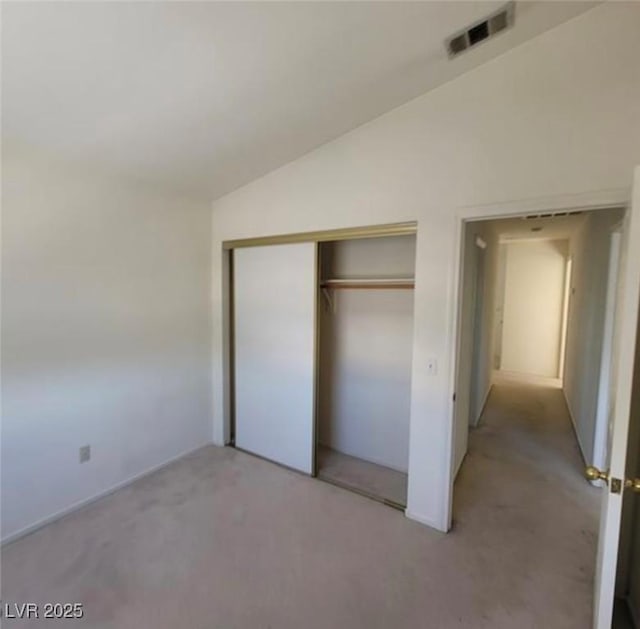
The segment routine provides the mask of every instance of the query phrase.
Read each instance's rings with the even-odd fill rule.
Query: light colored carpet
[[[317,471],[318,477],[383,501],[387,500],[399,506],[406,507],[407,485],[407,474],[348,455],[320,445],[317,450]]]
[[[481,427],[471,435],[469,453],[457,484],[454,531],[446,536],[406,519],[401,512],[334,486],[295,473],[232,449],[206,448],[90,506],[3,548],[3,601],[80,601],[86,608],[85,621],[7,623],[2,626],[39,629],[44,626],[105,629],[361,629],[445,629],[463,627],[477,629],[585,629],[590,626],[598,492],[580,479],[580,463],[560,390],[510,384],[495,388]]]

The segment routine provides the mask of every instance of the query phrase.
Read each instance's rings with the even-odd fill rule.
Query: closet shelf
[[[330,279],[322,281],[320,285],[322,289],[413,289],[415,284],[414,278],[369,278],[355,279]]]

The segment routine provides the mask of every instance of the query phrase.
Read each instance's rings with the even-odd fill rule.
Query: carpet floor
[[[469,629],[585,629],[590,626],[599,493],[581,479],[581,462],[560,390],[507,382],[494,388],[479,428],[471,433],[469,451],[456,484],[453,531],[446,536],[405,518],[401,512],[348,491],[293,472],[229,448],[205,448],[97,502],[2,548],[2,601],[82,602],[86,617],[80,621],[5,621],[2,627],[39,628],[45,626],[104,629],[390,629]]]
[[[345,454],[324,446],[318,446],[317,451],[317,477],[382,501],[388,501],[398,507],[406,507],[407,487],[407,474]]]

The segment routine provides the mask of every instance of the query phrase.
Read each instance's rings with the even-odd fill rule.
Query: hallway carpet
[[[456,485],[454,530],[446,536],[405,518],[401,512],[345,490],[306,477],[232,449],[208,447],[34,533],[4,547],[2,554],[2,602],[83,602],[86,616],[82,621],[5,621],[2,627],[89,627],[97,629],[400,629],[490,628],[495,629],[585,629],[590,626],[596,538],[598,492],[580,478],[581,464],[560,390],[507,382],[494,388],[480,427],[471,434],[469,452]]]

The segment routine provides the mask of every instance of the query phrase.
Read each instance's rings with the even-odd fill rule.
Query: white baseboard
[[[585,454],[583,446],[581,442],[577,428],[577,425],[574,417],[567,397],[564,388],[562,388],[563,398],[564,396],[565,403],[571,422],[576,440],[578,444],[580,453],[585,466],[590,465]],[[596,483],[596,486],[599,486],[599,483]]]
[[[448,529],[443,528],[442,523],[438,522],[427,516],[420,515],[407,509],[405,511],[405,516],[410,519],[434,529],[441,532],[446,533],[448,532]]]
[[[481,418],[484,412],[491,392],[493,387],[493,382],[491,382],[488,388],[486,393],[478,415],[475,419],[472,426],[474,427],[478,427]]]
[[[41,519],[10,534],[0,540],[0,545],[4,546],[37,530],[47,525],[87,506],[142,478],[151,474],[205,447],[212,444],[208,442],[183,452],[159,464],[153,466],[147,469],[87,498],[76,502],[71,505],[60,510],[51,515]]]
[[[467,447],[457,467],[454,472],[453,478],[455,482],[464,462],[466,458],[468,451],[468,444]]]
[[[510,382],[517,381],[546,386],[561,388],[562,386],[562,379],[558,378],[544,376],[533,374],[519,372],[500,370],[494,370],[492,373],[492,382],[498,382],[503,381]]]

